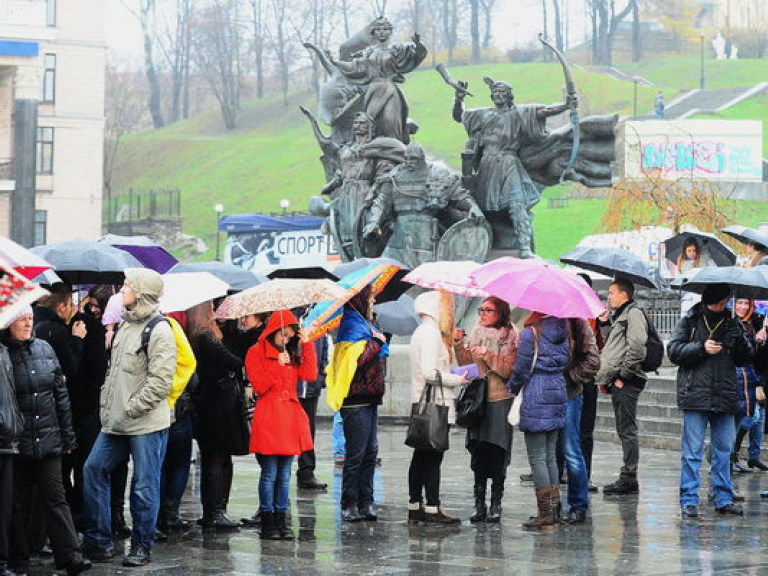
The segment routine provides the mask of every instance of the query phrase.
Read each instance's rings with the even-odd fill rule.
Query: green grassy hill
[[[297,107],[302,104],[314,110],[315,95],[303,92],[292,94],[287,105],[278,96],[246,103],[241,112],[238,130],[224,131],[219,115],[212,112],[166,128],[127,136],[121,143],[114,178],[116,194],[126,193],[128,189],[179,188],[182,192],[182,211],[184,232],[200,237],[213,247],[216,217],[212,206],[222,203],[226,213],[279,211],[280,199],[287,198],[295,210],[305,209],[307,198],[318,193],[324,182],[317,146],[308,123]],[[432,156],[439,157],[457,170],[466,136],[462,127],[451,119],[453,92],[433,70],[422,70],[410,75],[403,88],[410,104],[410,114],[421,126],[416,138]],[[468,81],[475,96],[466,100],[467,107],[489,106],[488,91],[481,79],[485,75],[512,83],[518,102],[556,102],[562,100],[563,76],[559,64],[526,63],[457,67],[450,70],[455,78]],[[536,210],[537,251],[544,257],[554,258],[575,245],[580,238],[597,230],[607,201],[597,200],[572,200],[568,209],[549,210],[544,200]],[[581,114],[632,113],[634,84],[577,69],[574,76],[581,93]],[[685,59],[676,65],[669,59],[636,71],[655,81],[674,87],[697,86],[698,75],[686,85],[682,73],[691,63]],[[755,80],[757,69],[752,61],[735,61],[725,81],[744,86]],[[656,89],[640,85],[638,89],[638,111],[652,111]],[[768,115],[760,106],[743,111],[747,116],[764,118]],[[554,189],[546,192],[545,196],[562,194],[562,190]],[[757,218],[768,221],[768,212]],[[210,250],[202,259],[213,257]]]

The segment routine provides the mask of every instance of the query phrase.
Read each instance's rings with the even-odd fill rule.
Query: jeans
[[[568,505],[573,509],[586,512],[589,504],[588,495],[588,481],[586,465],[582,452],[581,445],[580,424],[584,397],[580,394],[567,402],[566,423],[563,431],[564,441],[565,462],[568,475]]]
[[[529,463],[532,471],[534,484],[535,488],[541,488],[551,486],[559,486],[559,473],[556,460],[556,447],[558,434],[558,430],[546,432],[525,432],[524,434]]]
[[[710,428],[711,460],[710,473],[710,483],[714,496],[714,504],[717,509],[733,503],[733,491],[730,474],[730,458],[735,438],[735,427],[733,414],[728,414],[705,411],[683,410],[683,426],[680,489],[680,506],[692,505],[697,506],[699,502],[698,492],[700,485],[700,472],[707,424]]]
[[[749,430],[748,459],[753,461],[760,460],[761,447],[765,423],[765,409],[759,405],[755,407],[754,423]]]
[[[163,462],[161,491],[164,497],[174,500],[181,500],[186,489],[189,477],[193,434],[191,415],[187,414],[183,418],[173,423],[169,431],[166,454]]]
[[[639,448],[637,418],[637,406],[641,389],[626,382],[622,388],[611,387],[612,402],[614,410],[617,432],[622,444],[623,458],[624,465],[621,469],[621,477],[636,478],[639,459]]]
[[[284,455],[260,455],[261,471],[258,488],[260,503],[260,510],[267,512],[284,512],[288,509],[290,485],[291,467],[294,456]]]
[[[160,486],[162,465],[166,449],[168,429],[141,435],[129,436],[100,433],[84,467],[84,508],[87,527],[84,533],[84,544],[103,550],[114,549],[111,526],[110,486],[112,470],[129,455],[133,461],[133,473],[130,492],[130,509],[133,522],[132,543],[140,546],[146,550],[151,550],[154,544],[155,529],[160,503]]]
[[[332,430],[333,450],[333,455],[334,459],[339,458],[344,458],[346,453],[346,443],[344,433],[343,421],[340,410],[334,413]]]
[[[422,490],[423,488],[427,506],[440,506],[440,496],[441,464],[444,456],[443,452],[414,449],[408,473],[409,489],[409,503],[422,503]]]
[[[315,478],[316,457],[314,448],[301,453],[298,458],[297,479],[298,483],[305,482],[309,482]],[[318,401],[317,397],[311,398],[302,398],[299,400],[302,407],[307,415],[309,422],[311,435],[314,443],[316,427],[316,416]]]
[[[598,388],[593,382],[584,385],[583,395],[583,403],[580,421],[580,427],[581,447],[586,466],[588,480],[591,478],[592,464],[592,458],[594,443],[594,431],[596,419],[598,394]]]
[[[373,480],[378,449],[377,431],[378,421],[378,405],[363,405],[354,407],[342,407],[341,411],[344,427],[344,433],[346,440],[346,456],[344,460],[341,505],[343,509],[351,509],[355,507],[362,509],[372,504],[374,499]]]

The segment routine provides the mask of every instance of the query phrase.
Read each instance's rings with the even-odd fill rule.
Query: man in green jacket
[[[163,278],[151,269],[125,269],[126,282],[121,290],[123,300],[122,319],[113,344],[109,371],[101,393],[101,432],[86,462],[84,470],[86,528],[83,551],[93,562],[109,562],[114,555],[111,527],[110,494],[110,474],[118,464],[130,455],[133,461],[133,476],[130,501],[133,529],[130,552],[123,561],[123,566],[141,566],[149,563],[160,501],[160,477],[170,423],[170,409],[167,401],[176,367],[176,344],[170,325],[165,321],[157,322],[152,328],[147,348],[142,347],[142,332],[158,313],[158,302],[163,290]]]
[[[630,280],[619,278],[609,285],[608,300],[611,312],[606,312],[600,319],[600,327],[606,342],[601,354],[601,364],[595,383],[611,395],[617,432],[621,441],[624,461],[618,480],[604,487],[603,494],[633,494],[638,492],[637,471],[639,459],[639,450],[637,416],[637,407],[639,396],[646,383],[646,376],[641,366],[646,354],[646,344],[648,336],[648,324],[642,311],[633,300],[634,286]]]

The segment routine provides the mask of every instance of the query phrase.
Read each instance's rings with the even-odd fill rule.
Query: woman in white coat
[[[450,370],[453,360],[454,307],[452,297],[448,292],[425,292],[415,299],[415,312],[421,319],[421,323],[412,335],[410,346],[412,402],[418,402],[426,383],[436,383],[439,374],[443,387],[443,396],[438,392],[434,401],[449,406],[449,423],[455,423],[454,390],[467,382],[466,375],[453,374]],[[409,523],[460,524],[460,519],[448,516],[440,505],[440,468],[444,452],[414,449],[409,469]],[[426,497],[426,507],[423,502],[422,494]]]

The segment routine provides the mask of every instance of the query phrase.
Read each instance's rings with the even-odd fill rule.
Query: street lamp
[[[290,206],[291,202],[287,199],[282,199],[280,202],[280,207],[282,208],[283,212],[283,216],[286,216],[287,212],[287,210]]]
[[[633,76],[634,89],[633,106],[633,118],[637,118],[637,109],[638,89],[638,85],[639,79],[637,76]]]
[[[700,90],[705,90],[705,73],[704,56],[705,52],[704,45],[705,36],[703,32],[700,35]]]
[[[220,261],[220,234],[219,229],[220,221],[225,207],[221,204],[217,204],[213,207],[216,214],[216,261]]]

